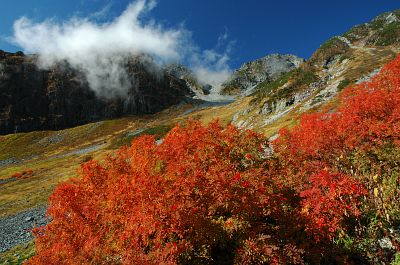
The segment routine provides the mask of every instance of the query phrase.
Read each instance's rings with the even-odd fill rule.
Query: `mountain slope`
[[[338,92],[348,85],[366,80],[378,72],[381,67],[395,57],[400,51],[399,11],[394,11],[379,16],[370,22],[353,28],[341,36],[334,37],[325,43],[305,62],[296,59],[299,64],[295,64],[271,78],[269,74],[260,74],[255,70],[246,70],[247,74],[232,80],[236,80],[243,86],[231,90],[233,94],[239,94],[237,101],[224,105],[214,105],[186,103],[170,107],[158,113],[98,122],[58,131],[46,131],[12,134],[0,136],[0,217],[7,218],[21,211],[47,204],[49,196],[58,183],[76,175],[80,163],[91,158],[101,158],[111,153],[119,147],[128,144],[135,137],[144,133],[156,134],[160,140],[173,124],[183,122],[189,119],[196,119],[206,123],[218,117],[223,124],[232,123],[243,128],[250,128],[262,132],[268,137],[274,136],[282,127],[295,125],[302,113],[318,111],[323,108],[335,109],[337,100],[336,96]],[[186,95],[187,81],[171,78],[184,86],[176,86],[179,92],[181,87],[184,92],[173,98],[177,102]],[[18,54],[9,55],[14,60],[26,61]],[[246,96],[241,93],[252,87],[252,93]],[[169,95],[157,94],[160,100]],[[10,99],[2,93],[0,100]],[[2,118],[5,125],[4,119],[7,110],[3,110]],[[31,96],[24,90],[24,97]],[[21,120],[22,124],[28,124],[28,121]],[[25,173],[20,177],[14,173]],[[60,90],[62,86],[53,86]],[[63,84],[59,79],[56,84]],[[13,124],[10,129],[16,129]],[[64,81],[73,82],[73,79]],[[167,89],[168,93],[175,94]]]
[[[155,113],[181,101],[192,94],[184,81],[165,71],[157,68],[155,64],[138,56],[137,57],[127,56],[124,67],[128,75],[130,86],[128,91],[119,95],[100,95],[91,90],[83,74],[77,70],[73,69],[66,64],[61,63],[47,70],[38,69],[36,56],[25,56],[21,53],[12,54],[0,51],[0,134],[48,129],[62,129],[104,119],[114,118],[129,114],[142,114]]]
[[[269,82],[274,80],[282,74],[290,71],[298,67],[305,60],[293,55],[272,54],[248,63],[243,64],[241,67],[234,72],[231,78],[222,85],[222,93],[232,95],[242,93],[248,93],[257,85],[262,82]]]
[[[282,75],[273,82],[266,81],[258,84],[255,88],[248,105],[234,115],[232,122],[241,127],[261,130],[271,135],[277,132],[280,127],[293,124],[301,113],[312,111],[328,104],[334,104],[336,94],[346,86],[365,80],[377,73],[384,64],[393,59],[400,51],[400,43],[398,39],[400,32],[400,11],[395,11],[380,15],[370,22],[354,27],[341,36],[335,36],[320,46],[307,62],[301,64],[299,68]],[[391,31],[390,37],[384,32]],[[356,35],[360,28],[364,30]]]

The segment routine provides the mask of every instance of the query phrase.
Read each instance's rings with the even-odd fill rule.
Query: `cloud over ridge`
[[[89,18],[81,18],[75,17],[61,23],[51,19],[40,22],[35,22],[26,17],[22,17],[14,22],[14,33],[12,40],[15,44],[23,48],[26,53],[38,53],[40,67],[47,68],[59,62],[66,61],[70,65],[84,73],[91,88],[100,94],[124,94],[131,85],[123,66],[127,55],[149,54],[154,60],[160,64],[172,62],[183,62],[189,65],[201,82],[208,83],[217,86],[229,76],[230,70],[227,62],[229,58],[228,53],[218,53],[214,50],[201,51],[191,40],[191,33],[182,27],[176,28],[166,28],[152,20],[144,20],[143,16],[152,10],[156,5],[155,1],[138,0],[128,5],[121,15],[109,22],[99,23]]]

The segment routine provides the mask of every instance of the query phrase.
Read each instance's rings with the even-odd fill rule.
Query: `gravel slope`
[[[45,216],[46,207],[42,206],[25,211],[19,213],[15,215],[2,218],[0,218],[0,252],[6,251],[17,245],[21,244],[26,243],[33,239],[31,231],[35,226],[42,226],[46,224],[48,220]]]

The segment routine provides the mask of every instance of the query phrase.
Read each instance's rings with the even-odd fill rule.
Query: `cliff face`
[[[126,62],[126,70],[131,80],[132,85],[126,95],[108,98],[100,97],[90,89],[82,74],[64,64],[57,65],[48,70],[39,69],[36,65],[37,58],[33,56],[25,56],[21,53],[8,53],[0,50],[0,134],[34,131],[34,130],[61,129],[103,119],[113,118],[133,114],[147,114],[154,113],[179,102],[191,94],[189,89],[184,81],[160,69],[157,75],[151,72],[149,67],[136,58],[129,58]]]

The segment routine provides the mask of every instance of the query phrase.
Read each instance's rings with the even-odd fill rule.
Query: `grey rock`
[[[305,60],[294,55],[290,55],[272,54],[256,60],[251,62],[246,63],[236,70],[230,79],[222,85],[222,91],[226,93],[232,88],[239,89],[239,91],[244,91],[253,87],[267,80],[274,80],[279,77],[283,73],[288,72],[300,66],[301,63],[305,62]]]
[[[3,184],[9,183],[10,182],[15,181],[18,179],[13,177],[12,178],[2,179],[0,179],[0,185]]]
[[[264,104],[260,110],[259,114],[265,115],[270,114],[273,110],[268,102],[264,103]]]
[[[35,208],[21,212],[12,216],[0,218],[0,252],[6,251],[17,245],[26,243],[33,239],[31,231],[34,227],[43,226],[47,224],[50,220],[47,218],[45,216],[46,207],[41,207]]]
[[[24,219],[26,220],[24,221],[28,222],[32,222],[34,219],[34,217],[32,216],[30,216]]]
[[[136,136],[140,134],[145,130],[143,129],[137,129],[134,131],[129,131],[126,135],[126,137],[132,137]]]
[[[8,165],[20,163],[19,162],[17,159],[13,158],[7,158],[9,159],[1,160],[0,161],[0,168]]]
[[[372,78],[380,72],[381,68],[380,68],[373,70],[373,71],[366,75],[360,78],[356,81],[356,84],[360,84],[361,83],[370,81]]]

